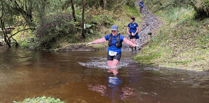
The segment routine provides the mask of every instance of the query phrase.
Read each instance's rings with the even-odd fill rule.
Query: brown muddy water
[[[159,68],[160,67],[155,68],[139,64],[131,60],[131,58],[134,54],[127,52],[123,52],[121,61],[119,65],[120,68],[117,77],[118,82],[114,85],[108,78],[112,77],[111,73],[107,72],[108,70],[106,66],[106,51],[86,52],[77,52],[57,53],[34,51],[28,51],[14,48],[8,49],[5,47],[0,47],[0,103],[12,103],[13,100],[17,101],[21,101],[26,98],[39,97],[44,95],[60,99],[69,103],[209,103],[209,72],[196,72],[180,70],[167,69]]]

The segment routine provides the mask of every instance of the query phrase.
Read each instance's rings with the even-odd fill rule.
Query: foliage
[[[1,6],[0,9],[4,11],[4,16],[3,20],[6,27],[11,26],[15,27],[15,29],[12,33],[19,36],[14,37],[18,42],[21,46],[39,49],[39,47],[47,49],[51,48],[55,45],[57,40],[64,38],[68,39],[68,43],[74,43],[83,41],[83,39],[80,39],[81,25],[81,8],[82,0],[74,0],[76,22],[72,21],[72,15],[71,17],[72,11],[71,4],[70,0],[13,0],[5,0],[0,2]],[[108,27],[114,23],[114,21],[118,19],[118,15],[113,14],[116,12],[120,12],[120,8],[126,8],[132,12],[138,13],[134,5],[135,0],[108,0],[106,5],[108,9],[104,10],[104,0],[87,0],[85,8],[85,24],[86,28],[85,31],[85,35],[89,38],[95,38],[95,36],[101,36],[99,33],[101,27],[104,26]],[[36,42],[30,42],[30,38],[34,38]],[[26,28],[37,28],[32,31]],[[19,26],[23,27],[24,29],[19,29]],[[63,20],[59,18],[64,18]],[[21,31],[26,29],[28,30]],[[2,14],[1,10],[0,14]],[[131,15],[131,13],[127,13]],[[25,40],[21,39],[25,38]]]
[[[79,41],[77,40],[76,39],[76,35],[75,35],[77,31],[77,29],[75,25],[76,25],[73,21],[69,21],[72,20],[68,18],[72,18],[68,16],[70,15],[65,14],[61,14],[57,15],[53,15],[52,17],[49,17],[52,19],[48,19],[45,24],[39,26],[37,30],[37,35],[39,38],[39,43],[41,44],[37,45],[41,47],[44,46],[44,48],[49,49],[51,48],[51,44],[52,44],[58,40],[63,37],[73,38],[74,41],[75,39],[77,43]]]
[[[209,5],[208,0],[182,0],[184,1],[180,0],[167,0],[169,1],[165,0],[148,0],[150,1],[145,1],[146,6],[153,12],[155,12],[155,13],[161,10],[171,10],[178,7],[179,8],[183,8],[181,7],[185,8],[192,7],[194,10],[196,14],[195,16],[198,20],[199,18],[201,19],[205,19],[203,18],[209,17]]]
[[[34,98],[30,99],[32,98],[28,98],[22,101],[23,102],[19,101],[20,102],[13,101],[13,103],[64,103],[66,102],[59,100],[61,99],[57,99],[50,97],[46,98],[45,96],[41,97]]]

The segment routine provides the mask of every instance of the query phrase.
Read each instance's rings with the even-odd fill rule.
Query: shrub
[[[39,28],[38,26],[36,35],[40,40],[38,46],[42,48],[43,47],[47,49],[50,49],[52,47],[52,43],[56,42],[59,39],[64,36],[67,36],[71,38],[76,38],[76,35],[73,34],[76,34],[78,30],[76,26],[77,24],[77,23],[72,21],[72,17],[67,13],[55,13],[55,14],[47,16],[44,18],[44,22],[40,23]]]

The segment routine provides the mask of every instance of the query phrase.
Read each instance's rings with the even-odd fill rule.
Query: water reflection
[[[127,81],[122,82],[123,78],[120,74],[118,69],[108,69],[107,72],[107,79],[106,79],[108,83],[105,85],[98,84],[94,86],[92,85],[88,85],[89,89],[93,91],[97,91],[97,92],[101,93],[102,96],[106,96],[112,99],[112,103],[116,103],[119,101],[117,100],[122,101],[123,101],[123,102],[127,100],[131,97],[133,98],[135,95],[134,90],[135,89],[128,86],[127,85]]]
[[[123,93],[121,85],[122,83],[120,76],[118,73],[118,69],[109,69],[108,71],[107,69],[108,75],[108,84],[104,94],[104,96],[108,96],[108,97],[112,98],[113,102],[115,102],[114,100],[116,99],[121,100],[123,97]]]

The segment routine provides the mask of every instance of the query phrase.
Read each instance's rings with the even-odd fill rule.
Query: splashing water
[[[93,59],[89,62],[83,63],[85,62],[78,62],[80,65],[85,66],[89,68],[96,68],[107,69],[111,69],[107,66],[107,62],[106,58],[92,58],[94,59],[90,58]],[[137,63],[137,62],[126,58],[121,60],[120,61],[117,66],[116,68],[119,69],[123,67],[127,67],[129,64],[133,63]]]

